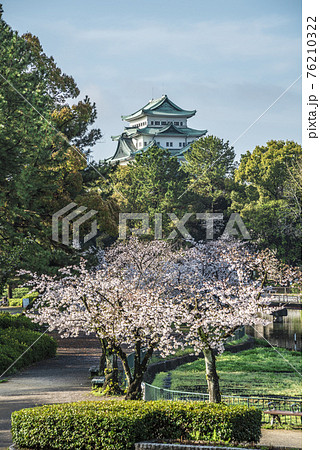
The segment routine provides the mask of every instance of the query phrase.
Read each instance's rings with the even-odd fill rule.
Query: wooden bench
[[[273,425],[276,418],[276,421],[277,419],[280,425],[281,423],[281,416],[292,416],[301,417],[301,421],[302,419],[302,411],[299,409],[301,408],[300,404],[295,403],[291,405],[291,410],[284,410],[276,409],[271,401],[268,405],[270,409],[263,411],[264,414],[267,414],[271,416],[271,425]]]
[[[92,387],[102,387],[105,381],[105,377],[103,376],[101,377],[96,377],[92,378],[91,383],[92,383]]]

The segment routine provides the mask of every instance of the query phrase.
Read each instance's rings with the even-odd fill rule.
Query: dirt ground
[[[262,429],[262,437],[260,440],[259,444],[267,446],[296,448],[302,448],[302,430],[290,430]]]

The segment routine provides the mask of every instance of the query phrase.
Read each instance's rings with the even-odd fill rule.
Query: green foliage
[[[185,158],[187,162],[183,165],[183,170],[190,175],[189,187],[193,191],[200,195],[208,198],[211,202],[211,210],[218,211],[222,211],[227,208],[229,201],[229,191],[228,186],[230,182],[230,176],[233,174],[235,154],[233,147],[229,147],[229,141],[225,142],[220,138],[212,136],[208,136],[199,139],[192,144],[190,151],[185,154]]]
[[[261,434],[261,412],[253,408],[237,405],[230,406],[211,404],[200,402],[176,402],[156,401],[152,402],[134,401],[102,401],[100,402],[83,402],[67,404],[51,405],[17,411],[12,414],[12,433],[14,442],[20,446],[32,449],[42,448],[55,449],[92,449],[133,450],[135,442],[154,439],[177,439],[181,438],[194,440],[258,442]]]
[[[273,200],[281,199],[285,197],[285,185],[291,177],[290,173],[290,169],[300,163],[302,152],[301,146],[292,141],[280,141],[271,140],[264,146],[257,146],[252,153],[248,151],[246,154],[241,157],[241,161],[239,167],[235,173],[235,180],[244,183],[249,183],[259,192],[259,198],[263,198]]]
[[[241,211],[241,215],[252,238],[263,248],[267,247],[277,252],[277,257],[284,262],[295,264],[300,264],[301,260],[302,244],[301,235],[302,237],[302,226],[301,217],[298,213],[293,215],[286,200],[282,199],[280,200],[274,200],[254,202],[245,205]]]
[[[63,73],[52,57],[47,56],[44,52],[38,38],[29,33],[20,36],[2,19],[2,9],[0,15],[0,213],[0,296],[7,281],[11,279],[16,270],[25,269],[41,273],[57,273],[58,268],[77,262],[79,254],[73,249],[52,241],[52,215],[63,207],[72,202],[94,209],[98,211],[97,220],[104,232],[114,232],[116,227],[114,215],[117,211],[113,201],[108,201],[110,186],[106,189],[107,194],[102,198],[99,193],[83,183],[82,172],[87,166],[86,157],[92,147],[101,136],[100,130],[92,127],[97,116],[96,105],[87,97],[73,104],[67,103],[79,96],[80,92],[73,78]]]
[[[55,340],[49,336],[45,335],[35,330],[40,328],[28,318],[23,315],[16,315],[12,316],[7,313],[0,313],[0,374],[4,372],[15,360],[15,365],[6,374],[14,372],[35,362],[54,356],[56,352],[57,345]]]
[[[30,290],[30,288],[26,287],[20,287],[22,288],[17,288],[13,289],[13,291],[12,298],[16,299],[17,297],[18,299],[26,297]]]
[[[15,288],[13,291],[13,295],[11,299],[10,298],[8,299],[10,308],[11,307],[22,306],[24,298],[28,298],[30,303],[28,304],[30,304],[37,298],[39,294],[36,292],[30,292],[30,288]]]
[[[22,298],[13,298],[8,300],[9,304],[9,307],[22,307],[22,302],[23,304]]]
[[[169,150],[161,149],[155,145],[142,153],[137,154],[135,160],[126,166],[119,166],[113,177],[116,188],[116,196],[121,206],[122,211],[131,212],[150,213],[151,233],[154,229],[154,213],[163,213],[162,222],[163,230],[170,232],[173,225],[165,213],[175,213],[180,219],[181,215],[181,210],[188,213],[186,206],[188,195],[184,195],[181,199],[179,198],[185,191],[187,187],[187,176],[181,169],[177,158],[171,156]],[[140,227],[136,220],[133,225]]]
[[[278,257],[289,264],[301,264],[301,238],[302,222],[301,218],[302,204],[302,151],[301,146],[292,141],[270,141],[264,146],[258,146],[252,151],[242,155],[239,167],[235,172],[235,184],[231,197],[232,201],[231,210],[240,213],[251,236],[262,248],[269,248],[277,251]]]
[[[171,354],[164,357],[159,356],[159,355],[156,350],[150,359],[149,364],[167,360],[174,359],[178,357],[189,355],[194,353],[194,348],[192,347],[188,347],[183,349],[178,349],[176,352]]]
[[[12,315],[7,312],[2,312],[4,313],[0,313],[0,330],[2,330],[6,328],[20,328],[22,327],[26,329],[39,331],[39,324],[37,324],[33,322],[27,317],[23,314],[18,314]]]

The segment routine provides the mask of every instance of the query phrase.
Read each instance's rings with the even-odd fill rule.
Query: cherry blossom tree
[[[216,356],[223,351],[226,339],[233,334],[239,326],[261,324],[265,325],[269,322],[261,318],[261,312],[270,313],[276,309],[269,306],[272,299],[263,296],[263,289],[267,282],[273,281],[279,285],[287,285],[293,282],[299,282],[301,276],[300,271],[281,264],[270,251],[256,252],[246,244],[225,239],[195,244],[184,253],[183,260],[180,266],[179,287],[181,298],[181,320],[188,331],[184,339],[192,345],[197,353],[203,352],[206,366],[206,375],[210,402],[221,402],[221,395],[219,385],[219,379],[216,368]]]
[[[197,353],[203,351],[206,365],[206,372],[210,401],[221,402],[218,374],[216,370],[216,356],[223,351],[223,343],[240,326],[268,323],[260,317],[260,312],[271,312],[270,300],[262,295],[264,286],[271,280],[284,286],[300,278],[299,271],[281,265],[270,251],[257,253],[246,244],[223,239],[204,243],[187,243],[185,248],[174,251],[166,241],[139,241],[137,237],[126,241],[117,243],[105,252],[97,268],[88,270],[84,261],[79,265],[61,270],[61,277],[34,276],[30,283],[41,294],[32,314],[33,320],[50,325],[48,330],[58,330],[63,337],[76,336],[81,332],[97,334],[106,355],[115,354],[121,359],[128,384],[126,399],[141,399],[141,382],[155,348],[163,356],[175,352],[177,348],[192,345]],[[134,364],[133,371],[129,366],[126,348],[134,352]]]
[[[169,244],[162,241],[155,241],[144,243],[134,238],[128,241],[117,244],[108,250],[95,270],[88,270],[84,261],[79,265],[61,270],[62,277],[34,276],[30,283],[41,294],[33,312],[30,314],[33,320],[50,325],[48,330],[58,330],[62,337],[77,336],[81,330],[88,334],[95,333],[102,343],[106,353],[116,354],[121,359],[128,384],[126,399],[141,399],[141,384],[146,368],[155,348],[164,356],[183,345],[174,326],[179,320],[180,311],[179,304],[175,301],[176,293],[177,267],[176,260],[178,256],[171,248]],[[134,369],[130,369],[125,347],[134,351]],[[143,348],[144,356],[140,356]]]

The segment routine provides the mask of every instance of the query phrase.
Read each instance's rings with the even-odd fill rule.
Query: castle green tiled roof
[[[153,140],[144,147],[138,150],[133,145],[130,138],[120,137],[118,143],[117,149],[113,157],[109,158],[110,162],[114,161],[114,162],[127,160],[128,161],[133,159],[138,154],[142,153],[150,148],[154,145],[162,149],[166,148],[158,144]],[[170,155],[178,158],[178,160],[184,159],[184,153],[189,150],[192,144],[189,144],[184,147],[179,149],[175,148],[171,148],[167,149],[170,153]]]
[[[127,128],[123,133],[119,135],[111,136],[111,139],[114,141],[118,140],[122,137],[120,136],[132,137],[136,135],[137,135],[137,128]]]
[[[116,151],[114,155],[110,160],[130,159],[132,155],[136,152],[136,149],[132,142],[131,138],[121,137],[118,141],[118,143]]]
[[[147,150],[154,145],[160,148],[166,143],[166,147],[171,156],[175,156],[180,162],[185,160],[184,155],[190,148],[193,142],[207,133],[207,130],[200,130],[187,127],[187,119],[193,116],[197,110],[184,110],[172,102],[166,94],[160,98],[151,100],[142,108],[130,115],[122,116],[122,119],[129,122],[122,133],[111,137],[113,141],[117,141],[117,148],[114,156],[110,158],[110,162],[115,163],[125,164],[131,160],[134,160],[135,156]]]
[[[122,135],[112,136],[112,140],[119,140],[123,136],[130,138],[140,136],[157,136],[163,134],[167,136],[176,136],[191,137],[195,138],[200,137],[206,134],[208,130],[200,130],[194,129],[187,127],[183,128],[177,127],[171,124],[161,127],[155,127],[133,128],[126,128]]]
[[[131,121],[147,115],[148,116],[160,116],[183,117],[188,118],[194,116],[197,110],[184,110],[175,104],[165,95],[158,99],[151,100],[143,107],[137,111],[131,114],[126,116],[122,116],[122,120]]]

